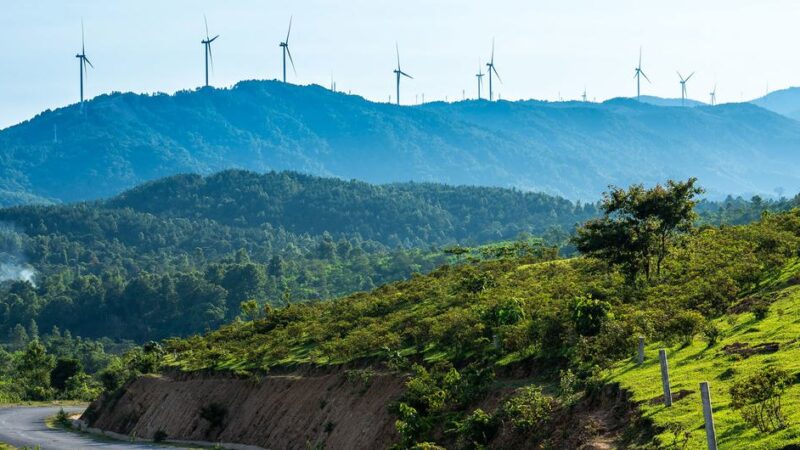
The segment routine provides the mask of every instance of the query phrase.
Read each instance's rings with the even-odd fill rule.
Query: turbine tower
[[[635,69],[635,73],[634,77],[637,81],[637,101],[640,100],[640,80],[642,76],[650,83],[649,79],[643,71],[642,68],[642,50],[640,46],[639,64]]]
[[[397,105],[400,105],[400,84],[401,76],[404,76],[410,79],[414,78],[401,70],[399,52],[399,46],[396,42],[397,65],[397,68],[392,72],[396,74],[396,101]]]
[[[478,91],[477,89],[478,96],[478,100],[481,100],[481,95],[482,79],[485,75],[486,74],[482,73],[482,67],[480,61],[479,62],[479,70],[477,74],[475,75],[477,79],[478,85]]]
[[[218,35],[210,39],[207,22],[207,19],[204,14],[204,19],[206,34],[206,38],[200,42],[204,45],[205,51],[205,87],[209,87],[209,61],[213,71],[213,57],[211,49],[211,43],[217,39],[220,36]]]
[[[585,87],[581,97],[583,102],[587,102],[587,92]]]
[[[709,94],[710,96],[710,102],[712,106],[715,106],[716,104],[716,92],[717,86],[715,83],[714,88]]]
[[[492,46],[492,50],[490,62],[485,64],[488,68],[489,82],[489,100],[492,101],[493,99],[493,73],[497,76],[498,80],[502,83],[501,79],[498,72],[496,70],[494,63],[494,52],[495,42],[493,38]]]
[[[687,92],[686,87],[686,83],[694,74],[694,72],[684,79],[680,72],[677,72],[678,75],[680,79],[681,91],[681,103],[683,107],[685,104],[686,96]]]
[[[283,58],[283,82],[286,83],[286,58],[288,53],[289,60],[292,66],[293,70],[296,76],[296,71],[291,54],[289,48],[288,44],[291,30],[292,22],[292,18],[290,15],[290,20],[286,38],[285,40],[278,45],[282,48]]]
[[[82,28],[82,45],[81,52],[75,55],[79,60],[80,82],[80,100],[81,108],[83,108],[84,100],[84,76],[88,74],[88,70],[87,65],[93,68],[93,66],[86,55],[85,48],[84,26],[83,21],[81,22]]]

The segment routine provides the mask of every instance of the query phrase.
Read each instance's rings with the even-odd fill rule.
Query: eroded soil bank
[[[387,406],[403,392],[403,379],[393,375],[376,373],[365,383],[339,371],[264,376],[260,379],[204,374],[168,374],[156,377],[149,376],[136,379],[112,396],[107,396],[93,403],[81,417],[91,427],[139,438],[152,439],[159,434],[167,439],[237,443],[272,449],[304,449],[316,446],[333,449],[371,449],[385,448],[398,439],[394,426],[395,418],[390,415]]]

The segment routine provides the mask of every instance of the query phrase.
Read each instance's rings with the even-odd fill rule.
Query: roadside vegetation
[[[700,192],[693,179],[648,189],[639,186],[609,191],[600,207],[604,214],[580,228],[574,242],[584,256],[563,260],[548,252],[520,255],[509,253],[490,260],[466,260],[406,280],[330,302],[259,308],[248,317],[201,336],[165,341],[164,368],[188,371],[211,370],[258,375],[276,368],[301,365],[337,365],[356,362],[407,374],[407,392],[394,406],[401,447],[411,448],[422,443],[468,448],[501,443],[510,448],[533,439],[559,446],[557,429],[568,421],[566,414],[579,398],[591,399],[609,382],[619,382],[640,400],[656,398],[659,384],[651,354],[658,345],[681,350],[672,372],[697,392],[696,380],[712,378],[743,356],[720,356],[712,371],[704,372],[698,357],[716,355],[723,346],[738,340],[754,345],[767,338],[752,327],[787,345],[778,355],[758,357],[731,370],[729,381],[713,388],[724,412],[716,427],[724,442],[740,444],[758,437],[769,447],[795,439],[796,429],[791,425],[800,415],[792,400],[797,368],[783,360],[799,360],[792,329],[781,325],[782,321],[794,321],[792,308],[769,304],[799,279],[798,253],[800,241],[800,211],[762,214],[760,221],[740,226],[696,227],[695,198]],[[724,407],[727,390],[737,383],[745,385],[771,366],[787,371],[780,422],[762,431],[743,412],[752,402],[733,411]],[[701,413],[696,399],[680,398],[671,410],[653,415],[658,406],[641,405],[658,441],[669,446],[669,432],[695,446],[703,442],[697,419]],[[479,406],[511,373],[521,371],[533,377],[527,385],[511,391],[498,405],[485,409]],[[646,336],[650,360],[644,368],[620,367],[634,355],[638,336]],[[734,314],[731,309],[753,298],[753,312]],[[770,325],[753,323],[755,313],[775,322]],[[685,428],[673,425],[675,416],[691,425]],[[684,409],[692,411],[692,419],[679,415]]]

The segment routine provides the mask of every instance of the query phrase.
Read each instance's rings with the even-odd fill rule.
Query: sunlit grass
[[[708,347],[706,342],[697,338],[687,347],[675,346],[667,348],[672,389],[673,394],[682,390],[692,391],[688,396],[674,402],[672,407],[663,407],[658,349],[666,346],[658,342],[647,346],[645,363],[639,368],[633,359],[617,365],[609,374],[609,381],[619,382],[621,386],[633,392],[634,400],[640,402],[643,415],[652,418],[657,425],[665,429],[669,426],[691,432],[688,449],[706,449],[704,424],[699,387],[701,381],[709,381],[719,448],[779,449],[793,443],[800,444],[800,385],[794,383],[783,396],[783,409],[788,419],[788,427],[775,433],[763,433],[745,423],[738,412],[731,409],[729,389],[738,378],[771,365],[785,369],[796,381],[800,371],[800,343],[796,342],[800,334],[800,290],[794,286],[779,291],[779,299],[771,305],[769,313],[763,320],[758,320],[749,312],[725,317],[714,322],[724,333],[715,345]],[[754,345],[769,342],[780,342],[780,349],[776,353],[757,355],[745,358],[723,352],[724,346],[738,342]],[[658,436],[666,446],[673,442],[673,432],[667,431]],[[795,262],[776,279],[789,279],[784,273],[797,270]]]

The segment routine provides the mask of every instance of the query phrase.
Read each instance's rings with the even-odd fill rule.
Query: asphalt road
[[[38,445],[41,450],[69,450],[92,449],[128,450],[143,449],[176,449],[176,447],[169,447],[143,443],[137,444],[95,438],[88,435],[61,430],[48,428],[45,423],[45,419],[58,413],[61,407],[12,407],[8,408],[0,408],[0,442],[19,447],[34,447]],[[64,407],[65,411],[72,413],[80,413],[84,408],[76,407]]]

